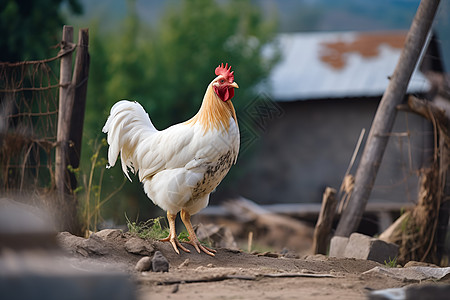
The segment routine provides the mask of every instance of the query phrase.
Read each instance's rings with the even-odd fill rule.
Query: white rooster
[[[109,165],[114,166],[120,152],[123,171],[130,181],[128,170],[137,173],[147,195],[154,203],[166,211],[170,229],[170,235],[161,241],[169,241],[178,254],[178,247],[185,251],[191,252],[180,243],[176,234],[175,221],[178,211],[189,234],[189,243],[193,245],[199,254],[201,250],[213,257],[216,251],[200,244],[190,221],[190,217],[208,205],[210,193],[217,187],[237,159],[240,141],[239,130],[235,110],[231,101],[238,86],[234,81],[234,73],[228,65],[222,64],[215,69],[216,78],[208,85],[201,107],[197,114],[189,120],[160,131],[155,128],[148,115],[139,103],[123,100],[116,103],[112,108],[103,130],[106,134],[109,146],[108,157]]]

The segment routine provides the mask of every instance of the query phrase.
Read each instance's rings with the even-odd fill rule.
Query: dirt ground
[[[211,257],[203,253],[198,254],[190,245],[186,245],[192,252],[176,254],[170,244],[157,241],[146,241],[150,258],[157,249],[166,257],[170,265],[169,271],[164,273],[156,272],[137,272],[134,268],[141,255],[129,253],[124,245],[130,240],[131,235],[112,230],[102,234],[97,234],[85,241],[69,235],[59,235],[58,239],[60,244],[81,262],[85,260],[94,261],[97,265],[111,266],[128,272],[136,284],[138,299],[305,299],[365,299],[369,291],[427,283],[425,282],[400,280],[377,274],[363,274],[364,272],[381,265],[375,262],[362,260],[329,258],[321,255],[311,256],[296,259],[290,258],[261,256],[223,248],[219,248],[215,257]],[[439,282],[450,283],[445,278]]]
[[[360,275],[364,272],[378,265],[374,262],[349,259],[335,259],[318,256],[302,259],[274,258],[230,251],[226,249],[219,249],[215,258],[194,252],[188,253],[172,254],[173,250],[159,242],[155,245],[168,259],[172,265],[168,273],[159,273],[149,272],[138,275],[139,288],[138,293],[141,299],[364,299],[366,294],[369,290],[403,286],[407,284],[389,278],[370,275]],[[268,274],[298,275],[300,273],[313,276],[325,275],[330,277],[263,277]],[[186,258],[190,260],[188,266],[180,266]],[[178,283],[184,281],[202,280],[206,282]],[[228,278],[232,278],[218,281],[211,281],[215,278]],[[172,281],[176,283],[170,284],[159,284]]]

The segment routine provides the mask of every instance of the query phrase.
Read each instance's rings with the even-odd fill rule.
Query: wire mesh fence
[[[42,191],[51,189],[54,185],[54,175],[53,160],[56,143],[58,111],[58,74],[57,69],[58,57],[50,59],[38,61],[30,61],[15,63],[0,63],[0,137],[1,141],[0,152],[0,192],[4,194],[41,190]]]

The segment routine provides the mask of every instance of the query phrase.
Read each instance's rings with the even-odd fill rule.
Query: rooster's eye
[[[223,79],[219,81],[221,82],[220,83],[222,84],[226,81]]]

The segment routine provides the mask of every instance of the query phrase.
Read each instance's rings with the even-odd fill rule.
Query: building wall
[[[266,132],[261,135],[250,153],[239,158],[236,168],[241,172],[238,183],[232,186],[233,193],[241,195],[261,204],[286,203],[303,203],[320,202],[325,186],[331,186],[338,189],[348,166],[362,128],[366,129],[367,135],[380,98],[362,98],[364,99],[298,101],[278,103],[283,111],[282,116],[268,123]],[[416,199],[417,189],[417,170],[421,167],[430,151],[429,140],[431,132],[426,122],[420,117],[400,111],[397,116],[396,123],[381,165],[370,201],[385,202],[408,202]],[[220,189],[216,198],[228,193]],[[351,173],[355,173],[359,155]]]

